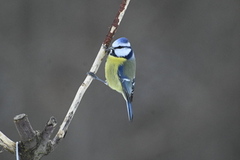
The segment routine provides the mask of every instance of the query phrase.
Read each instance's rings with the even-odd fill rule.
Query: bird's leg
[[[96,75],[96,74],[92,72],[90,72],[86,73],[92,77],[92,78],[104,83],[106,85],[108,85],[107,82],[101,79],[97,76]]]

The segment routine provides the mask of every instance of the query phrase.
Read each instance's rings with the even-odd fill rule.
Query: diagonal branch
[[[53,148],[55,148],[62,140],[65,136],[69,126],[80,103],[81,100],[85,92],[93,80],[91,76],[88,75],[85,79],[84,81],[79,88],[71,105],[62,123],[58,132],[54,138],[52,142]],[[122,0],[122,2],[119,9],[117,14],[109,30],[107,35],[102,44],[98,53],[92,66],[90,70],[90,72],[96,73],[99,68],[102,61],[102,60],[106,54],[105,50],[110,44],[115,33],[116,33],[117,29],[120,24],[122,20],[126,10],[129,4],[130,0]]]
[[[84,81],[79,88],[71,105],[58,131],[53,140],[49,140],[57,124],[55,118],[51,117],[47,123],[43,131],[41,132],[33,130],[31,125],[26,114],[21,114],[14,117],[14,122],[20,136],[19,151],[19,156],[24,160],[38,160],[49,153],[52,152],[63,139],[65,136],[69,126],[79,105],[82,98],[85,92],[91,83],[93,79],[91,76],[87,75]],[[115,18],[109,30],[107,35],[104,40],[97,55],[93,64],[90,70],[90,72],[96,73],[103,59],[106,54],[106,48],[108,48],[116,31],[120,24],[127,8],[129,4],[130,0],[122,0],[122,2]],[[6,136],[0,131],[0,146],[12,153],[15,153],[16,148],[15,147],[15,143]]]

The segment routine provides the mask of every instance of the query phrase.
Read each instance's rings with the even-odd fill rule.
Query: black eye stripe
[[[120,49],[125,47],[122,46],[118,46],[118,47],[113,48],[115,49]]]
[[[114,49],[116,49],[127,48],[131,48],[132,47],[124,46],[117,46],[119,47],[114,47]]]

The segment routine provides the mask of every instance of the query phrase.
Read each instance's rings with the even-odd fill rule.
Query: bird
[[[112,46],[107,49],[108,53],[108,54],[105,65],[105,75],[106,81],[103,80],[98,77],[92,72],[88,72],[88,74],[92,76],[93,78],[102,82],[107,85],[112,89],[120,93],[123,97],[126,102],[128,118],[129,122],[133,120],[133,116],[132,103],[135,84],[136,66],[136,59],[130,43],[128,39],[124,37],[122,37],[115,40],[112,44]]]

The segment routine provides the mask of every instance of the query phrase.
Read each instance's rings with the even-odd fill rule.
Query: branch
[[[63,122],[62,123],[58,132],[54,138],[52,142],[52,144],[54,147],[55,148],[56,147],[58,143],[60,143],[63,138],[64,138],[68,128],[79,105],[82,98],[85,92],[91,83],[93,79],[92,77],[88,75],[85,79],[84,81],[79,88],[71,105],[67,113]],[[117,14],[110,28],[106,37],[103,42],[92,66],[90,70],[90,72],[96,73],[99,68],[100,64],[101,64],[102,60],[106,54],[105,50],[110,44],[115,33],[116,33],[117,29],[120,24],[122,20],[126,10],[129,4],[130,0],[122,0],[122,2],[119,9]]]
[[[12,153],[15,153],[15,142],[14,142],[11,140],[5,135],[0,131],[0,146],[1,146],[8,151]]]
[[[34,131],[30,123],[26,114],[21,114],[14,117],[14,122],[17,130],[20,136],[20,141],[18,146],[19,148],[19,153],[22,160],[38,160],[42,158],[42,156],[46,155],[54,150],[61,141],[62,141],[66,134],[69,126],[79,105],[84,94],[87,89],[91,83],[93,79],[91,76],[87,75],[84,81],[79,88],[71,105],[58,131],[53,140],[50,140],[50,137],[54,130],[57,124],[55,118],[53,117],[50,118],[42,132]],[[127,8],[129,4],[130,0],[122,0],[122,2],[115,18],[102,44],[98,53],[90,70],[90,72],[96,73],[98,70],[103,59],[106,54],[106,48],[108,48],[116,31],[120,24]],[[15,143],[6,136],[0,131],[0,146],[12,153],[15,153]]]
[[[44,130],[40,133],[39,131],[34,131],[32,127],[26,114],[21,114],[14,117],[14,122],[17,130],[20,136],[19,151],[20,156],[22,160],[38,160],[49,153],[53,150],[52,147],[50,137],[57,124],[55,118],[53,117],[52,116],[45,126]],[[15,153],[16,148],[16,144],[1,132],[0,133],[0,146],[12,153]]]
[[[24,148],[27,150],[31,149],[32,147],[36,146],[37,142],[36,135],[37,134],[33,129],[30,123],[26,114],[21,114],[14,117],[14,122],[17,130],[20,136],[20,139],[23,144],[24,142]],[[30,140],[32,141],[29,141]]]

